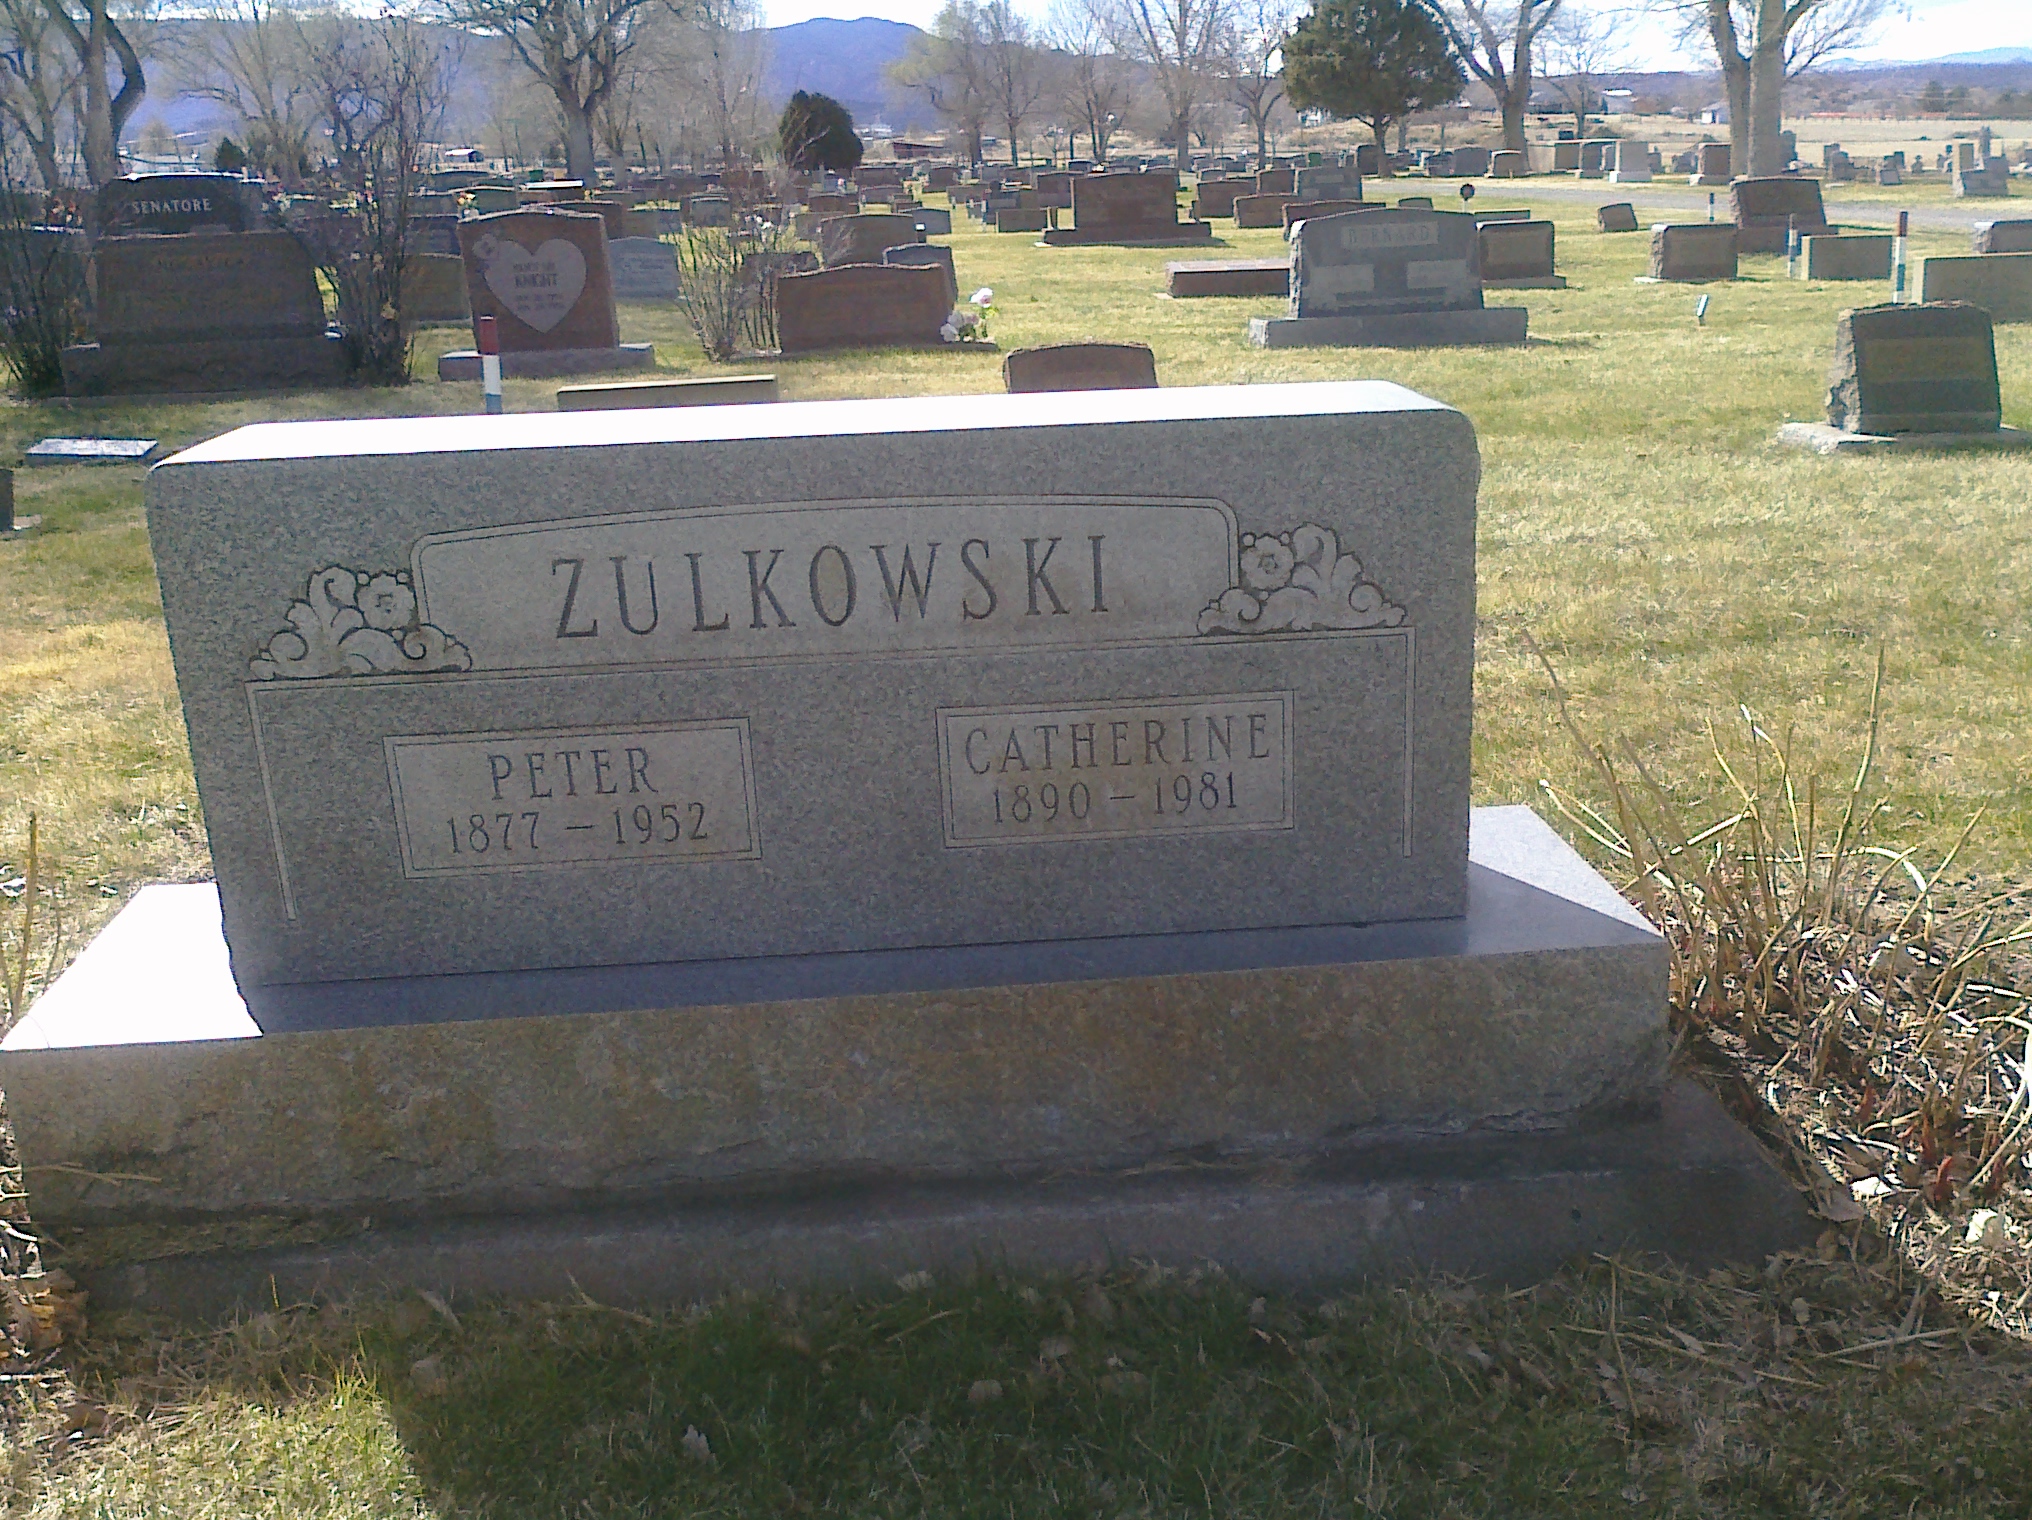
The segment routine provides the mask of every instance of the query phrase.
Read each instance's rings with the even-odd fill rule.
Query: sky
[[[1915,62],[1950,54],[2013,45],[2032,47],[2032,0],[1901,0],[1900,12],[1881,27],[1870,45],[1854,55],[1860,60]],[[929,27],[943,0],[799,0],[764,0],[768,23],[779,26],[824,16],[846,19],[873,16]],[[1670,29],[1633,17],[1628,34],[1636,67],[1660,70],[1697,68],[1704,62],[1681,53]],[[1626,0],[1578,0],[1595,8],[1626,13],[1635,8]],[[1039,0],[1030,0],[1023,8],[1040,15],[1044,8]]]

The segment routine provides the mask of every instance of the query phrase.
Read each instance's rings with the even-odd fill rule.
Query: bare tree
[[[1501,115],[1504,148],[1516,151],[1526,150],[1524,121],[1533,87],[1533,52],[1536,39],[1559,11],[1563,0],[1441,0],[1438,12],[1456,51],[1468,68],[1494,95]]]
[[[729,165],[754,151],[763,135],[763,82],[768,60],[767,40],[756,0],[694,0],[685,17],[681,50],[690,55],[686,90],[711,123],[723,163]]]
[[[1630,57],[1618,19],[1602,11],[1563,7],[1542,33],[1546,83],[1573,116],[1577,136],[1586,138],[1589,118],[1602,100],[1601,78],[1629,68]]]
[[[1784,82],[1865,41],[1891,8],[1892,0],[1657,0],[1657,8],[1678,18],[1684,35],[1705,40],[1716,56],[1723,77],[1730,113],[1732,160],[1737,172],[1761,176],[1781,173],[1786,166],[1782,143]]]
[[[963,138],[969,164],[982,161],[982,140],[993,102],[990,68],[980,9],[968,0],[947,0],[929,32],[913,39],[905,56],[890,67],[889,76],[900,85],[922,92],[933,111],[950,122]]]
[[[594,128],[597,114],[622,79],[625,65],[666,0],[436,0],[444,19],[478,34],[506,38],[520,62],[548,88],[556,102],[563,133],[568,176],[592,184],[596,179]]]
[[[1059,0],[1053,8],[1048,35],[1063,59],[1060,83],[1063,110],[1075,133],[1087,131],[1091,156],[1098,161],[1106,158],[1110,138],[1133,103],[1133,77],[1124,60],[1117,54],[1091,0]]]
[[[1010,0],[986,0],[978,8],[985,63],[986,82],[996,116],[1005,129],[1011,166],[1018,164],[1022,128],[1044,95],[1047,82],[1043,55],[1036,44],[1034,28],[1024,16],[1013,8]]]
[[[209,0],[201,15],[172,34],[171,55],[192,94],[217,101],[236,113],[248,129],[246,136],[264,148],[255,156],[287,185],[297,185],[309,150],[316,91],[304,68],[304,12],[299,0]]]
[[[1258,161],[1267,156],[1269,124],[1285,97],[1282,50],[1297,10],[1293,0],[1238,0],[1227,65],[1227,77],[1232,98],[1255,135]]]
[[[82,79],[59,37],[43,0],[0,0],[0,90],[0,116],[23,139],[46,191],[54,194],[63,187],[59,150],[63,123],[75,114],[75,104]]]
[[[305,69],[316,90],[318,124],[329,137],[335,181],[354,203],[351,219],[322,218],[304,238],[338,294],[338,317],[352,371],[375,384],[406,384],[411,330],[402,315],[408,228],[418,177],[417,158],[442,121],[458,66],[458,39],[395,12],[367,18],[339,13],[314,18],[305,25]]]
[[[1113,15],[1117,48],[1146,67],[1156,87],[1176,159],[1181,168],[1187,163],[1196,112],[1219,92],[1220,61],[1229,43],[1234,0],[1116,0]]]
[[[82,150],[87,174],[95,188],[120,177],[119,141],[125,126],[145,96],[146,83],[139,49],[113,12],[121,0],[46,0],[46,8],[60,37],[69,45],[81,83]],[[118,68],[120,89],[110,89],[109,71]]]

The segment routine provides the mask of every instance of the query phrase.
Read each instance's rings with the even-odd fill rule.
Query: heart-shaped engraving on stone
[[[517,243],[502,239],[485,265],[485,280],[492,293],[510,313],[538,332],[549,332],[567,317],[584,291],[587,273],[584,255],[576,245],[564,239],[548,239],[532,252]]]

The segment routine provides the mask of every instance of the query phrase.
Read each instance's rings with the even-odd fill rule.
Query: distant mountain
[[[880,119],[900,134],[912,130],[929,131],[936,123],[921,95],[890,84],[886,72],[923,32],[916,26],[870,17],[852,20],[820,18],[768,30],[773,52],[766,80],[767,94],[781,102],[800,89],[829,95],[847,106],[859,130]]]
[[[1955,64],[1993,64],[2032,63],[2032,46],[2007,46],[1978,51],[1953,54],[1922,61],[1930,63]]]

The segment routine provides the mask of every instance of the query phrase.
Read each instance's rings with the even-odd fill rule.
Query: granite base
[[[502,353],[502,371],[504,378],[547,378],[655,367],[654,345],[646,343],[625,343],[612,348],[535,350]],[[480,354],[472,349],[446,352],[438,361],[438,378],[442,381],[478,381],[483,378]]]
[[[1042,232],[1042,242],[1048,246],[1167,246],[1210,242],[1214,236],[1211,224],[1203,221],[1188,221],[1165,228],[1151,228],[1147,233],[1134,229],[1095,229],[1087,232],[1077,228],[1058,228]]]
[[[1310,1156],[1350,1147],[1572,1130],[1590,1115],[1653,1107],[1665,1072],[1666,947],[1643,919],[1525,807],[1474,813],[1466,916],[1458,919],[399,979],[237,989],[230,973],[215,890],[207,885],[144,888],[0,1043],[0,1074],[37,1219],[53,1224],[300,1213],[379,1218],[642,1204],[772,1188],[928,1182]]]
[[[1776,439],[1783,446],[1826,455],[1851,453],[1932,452],[1955,450],[2013,450],[2032,447],[2032,433],[2006,427],[1986,433],[1937,433],[1861,434],[1844,431],[1825,423],[1791,422],[1782,425]]]
[[[1172,262],[1166,265],[1167,293],[1175,298],[1226,297],[1281,297],[1289,292],[1289,259],[1224,261],[1214,260]]]
[[[342,385],[348,376],[343,343],[337,336],[326,334],[311,337],[150,343],[82,344],[63,349],[60,358],[66,396],[215,394]]]
[[[626,1210],[374,1226],[318,1245],[201,1253],[76,1269],[96,1309],[151,1312],[214,1322],[291,1303],[427,1289],[452,1302],[475,1296],[593,1301],[643,1311],[733,1291],[882,1285],[909,1271],[964,1276],[985,1266],[1022,1272],[1077,1270],[1096,1261],[1151,1260],[1182,1268],[1213,1261],[1253,1283],[1296,1289],[1439,1272],[1520,1284],[1544,1278],[1567,1261],[1623,1251],[1660,1252],[1694,1268],[1763,1261],[1774,1251],[1806,1247],[1817,1230],[1800,1195],[1710,1095],[1681,1077],[1651,1110],[1558,1136],[1493,1136],[1244,1167],[1192,1162],[1168,1170],[912,1186],[862,1187]]]
[[[1321,346],[1414,348],[1524,343],[1527,337],[1528,309],[1521,307],[1491,307],[1469,310],[1378,314],[1380,315],[1251,319],[1249,339],[1257,347],[1275,348]]]
[[[1485,289],[1568,289],[1567,277],[1556,275],[1537,276],[1508,279],[1483,279],[1482,284]]]

